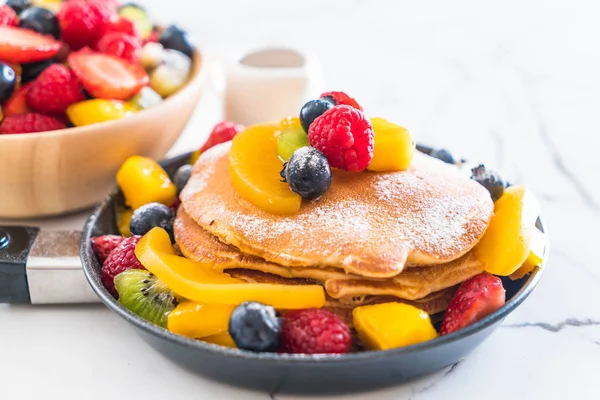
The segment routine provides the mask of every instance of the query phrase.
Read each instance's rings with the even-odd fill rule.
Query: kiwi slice
[[[146,320],[167,329],[167,318],[169,313],[174,309],[177,304],[177,300],[172,291],[153,274],[145,270],[131,269],[121,273],[114,278],[115,287],[119,295],[119,302],[129,310]]]
[[[153,29],[153,25],[145,10],[141,7],[135,4],[125,4],[119,8],[118,13],[120,17],[130,20],[136,28],[142,39],[147,39],[151,34]]]

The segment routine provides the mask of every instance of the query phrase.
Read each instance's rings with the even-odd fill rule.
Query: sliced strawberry
[[[483,273],[464,281],[454,295],[445,313],[440,332],[443,335],[454,332],[476,322],[500,308],[505,302],[505,289],[503,288],[502,281],[497,277],[488,273]]]
[[[21,86],[18,90],[14,92],[10,99],[5,102],[2,107],[5,117],[9,117],[15,115],[26,114],[32,111],[27,106],[26,98],[27,90],[31,85],[32,81],[26,84]]]
[[[88,50],[82,52],[72,53],[68,58],[68,62],[73,71],[77,76],[88,93],[96,98],[119,100],[124,100],[128,99],[140,91],[140,89],[148,84],[149,78],[144,69],[140,66],[110,55],[97,53]]]
[[[0,59],[12,63],[28,63],[40,61],[50,58],[57,54],[61,47],[61,43],[50,37],[44,36],[32,31],[14,27],[4,26],[0,26]]]

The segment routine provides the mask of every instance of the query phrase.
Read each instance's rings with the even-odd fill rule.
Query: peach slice
[[[167,174],[160,165],[150,158],[139,156],[131,156],[123,163],[116,176],[117,182],[123,192],[126,202],[131,208],[136,209],[143,205],[154,202],[159,202],[169,207],[175,199],[177,192],[176,186],[172,183]]]
[[[291,191],[288,184],[282,181],[280,173],[283,168],[283,163],[278,156],[277,149],[277,135],[280,129],[280,124],[256,125],[249,127],[235,136],[233,140],[229,156],[232,184],[241,197],[265,211],[277,214],[295,214],[300,208],[302,198],[297,194]]]
[[[530,252],[532,239],[535,229],[535,223],[539,215],[540,208],[536,198],[523,186],[513,186],[506,189],[501,197],[495,202],[494,209],[495,213],[483,237],[474,249],[476,257],[486,264],[485,270],[495,275],[504,276],[509,276],[522,266]]]
[[[373,171],[400,171],[408,169],[411,164],[415,149],[415,142],[413,142],[409,131],[403,127],[381,118],[372,118],[371,121],[374,132],[374,155],[367,169]]]
[[[176,255],[166,231],[161,228],[154,228],[140,240],[134,252],[144,267],[155,275],[180,297],[190,300],[208,304],[221,304],[238,305],[247,301],[255,301],[272,306],[279,309],[298,309],[325,306],[325,296],[323,288],[318,285],[298,285],[294,286],[277,284],[245,283],[224,273],[216,271],[211,264],[198,263]]]
[[[177,306],[174,310],[169,313],[168,320],[168,328],[171,332],[188,337],[197,339],[215,335],[228,331],[229,318],[236,306],[225,304],[205,304],[189,301],[184,301]]]
[[[353,323],[361,341],[371,350],[383,350],[411,345],[437,338],[437,333],[431,322],[428,314],[424,311],[410,305],[394,302],[358,307],[353,310]]]

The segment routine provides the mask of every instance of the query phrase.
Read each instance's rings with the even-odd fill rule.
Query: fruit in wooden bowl
[[[128,157],[135,154],[158,159],[163,157],[184,129],[199,99],[206,76],[205,59],[190,43],[185,32],[175,26],[164,28],[153,25],[143,8],[129,4],[121,6],[115,1],[78,1],[45,3],[22,10],[0,5],[0,188],[0,218],[27,218],[60,214],[89,207],[101,200],[110,190],[117,170]]]

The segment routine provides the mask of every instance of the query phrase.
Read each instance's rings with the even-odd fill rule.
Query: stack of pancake
[[[183,255],[194,260],[209,262],[216,268],[248,282],[267,282],[291,284],[319,283],[324,287],[328,300],[327,306],[338,312],[348,311],[357,306],[390,301],[407,302],[432,314],[445,310],[458,284],[484,271],[484,266],[470,251],[484,234],[493,213],[493,204],[487,189],[462,175],[457,168],[420,153],[416,153],[411,167],[407,171],[385,173],[333,171],[332,185],[327,193],[317,201],[305,201],[297,215],[277,215],[263,211],[241,197],[232,186],[228,156],[231,144],[225,143],[206,151],[195,164],[191,178],[181,195],[182,204],[174,224],[176,241]]]

